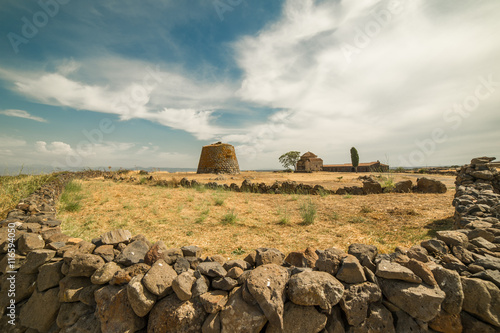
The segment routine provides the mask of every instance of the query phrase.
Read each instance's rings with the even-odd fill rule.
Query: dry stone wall
[[[463,229],[436,232],[438,237],[407,248],[398,247],[394,253],[380,254],[374,245],[351,244],[346,253],[338,248],[312,249],[284,254],[274,248],[260,248],[253,251],[243,260],[232,260],[218,255],[206,257],[200,247],[167,248],[162,241],[152,244],[141,235],[134,236],[126,230],[112,230],[90,241],[73,238],[63,234],[55,214],[55,203],[64,183],[71,176],[65,174],[24,200],[0,224],[1,313],[0,326],[2,332],[300,332],[500,332],[500,224],[495,216],[487,221],[473,213],[460,215],[470,220]]]
[[[186,188],[203,186],[209,189],[218,189],[241,192],[268,194],[309,194],[313,195],[328,194],[334,194],[343,195],[348,194],[355,195],[378,194],[390,192],[407,193],[411,192],[420,193],[446,193],[447,189],[445,185],[440,181],[423,177],[417,180],[416,184],[409,180],[399,182],[392,188],[384,187],[378,182],[370,177],[366,177],[362,180],[363,186],[358,186],[342,187],[336,190],[329,190],[320,185],[313,185],[299,183],[292,181],[281,182],[277,181],[273,185],[268,185],[264,183],[253,183],[249,180],[244,180],[240,186],[235,183],[229,185],[225,184],[219,184],[215,182],[210,182],[206,184],[202,184],[194,180],[190,180],[186,178],[181,179],[180,185]],[[160,181],[160,184],[168,185],[167,181]]]

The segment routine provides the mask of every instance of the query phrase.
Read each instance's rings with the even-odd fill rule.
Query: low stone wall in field
[[[424,177],[418,179],[415,185],[411,180],[407,180],[398,182],[391,187],[384,187],[374,179],[368,176],[360,177],[363,185],[357,186],[342,187],[336,190],[329,190],[320,185],[313,185],[299,183],[292,181],[276,182],[272,185],[268,185],[264,183],[253,183],[249,180],[244,180],[240,186],[235,183],[228,184],[219,184],[216,182],[211,182],[204,184],[194,180],[190,180],[186,178],[182,178],[178,183],[173,180],[159,180],[150,175],[148,178],[142,178],[144,183],[149,182],[157,185],[171,187],[180,186],[190,188],[204,187],[208,189],[218,189],[237,192],[241,192],[267,194],[306,194],[314,195],[331,194],[344,195],[348,194],[355,195],[378,194],[391,192],[402,193],[446,193],[447,189],[444,183],[437,180],[431,179]],[[103,178],[118,181],[141,182],[141,180],[134,176],[130,177],[123,176],[116,173],[105,173]]]
[[[286,254],[271,248],[260,248],[253,251],[243,260],[232,260],[218,255],[206,257],[200,247],[167,248],[162,241],[152,244],[141,235],[132,236],[127,230],[112,230],[89,242],[61,234],[60,223],[55,216],[55,202],[69,176],[65,174],[24,200],[0,224],[0,277],[2,282],[0,292],[1,332],[283,332],[500,332],[500,214],[486,217],[460,213],[462,218],[470,220],[462,229],[436,232],[438,237],[407,248],[397,248],[395,253],[379,254],[375,245],[351,244],[347,253],[335,248],[320,250],[311,248]]]

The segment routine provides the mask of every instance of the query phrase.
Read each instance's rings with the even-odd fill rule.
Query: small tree
[[[359,156],[357,151],[355,147],[352,147],[350,151],[351,156],[352,166],[354,167],[356,174],[357,172],[357,168],[359,164]]]
[[[296,164],[300,158],[300,152],[296,151],[289,151],[279,157],[279,161],[283,166],[285,169],[290,170],[293,165],[295,171],[296,168]]]

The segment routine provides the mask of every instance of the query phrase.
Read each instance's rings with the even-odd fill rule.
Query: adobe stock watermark
[[[343,43],[340,45],[340,49],[346,61],[347,65],[351,64],[354,56],[360,54],[362,50],[369,46],[373,39],[378,36],[381,32],[395,17],[403,12],[403,2],[396,0],[390,2],[386,8],[377,10],[370,13],[371,20],[364,24],[363,28],[357,27],[355,29],[355,35],[351,43]]]
[[[49,23],[50,19],[55,17],[60,12],[60,6],[68,4],[71,0],[39,0],[37,3],[41,10],[35,12],[31,18],[31,20],[24,15],[21,19],[22,25],[20,30],[20,34],[13,32],[8,32],[7,37],[15,53],[19,53],[19,46],[22,44],[27,44],[39,33],[39,29],[41,29]]]
[[[486,78],[481,75],[478,79],[479,83],[475,88],[474,92],[464,98],[461,103],[457,103],[443,112],[443,120],[450,125],[448,132],[458,130],[465,119],[469,117],[478,107],[481,101],[488,99],[496,90],[500,82],[495,82],[491,74]],[[441,127],[436,127],[431,132],[429,138],[415,141],[416,148],[406,157],[400,155],[399,158],[401,165],[410,166],[419,166],[424,165],[426,158],[436,152],[437,146],[447,141],[448,139],[447,131]]]
[[[218,16],[220,20],[220,21],[224,21],[224,13],[229,11],[229,12],[233,11],[235,7],[239,6],[240,4],[244,2],[244,0],[213,0],[213,5]]]
[[[7,239],[8,243],[7,256],[7,271],[5,275],[7,292],[7,296],[9,299],[8,304],[6,308],[5,315],[9,318],[8,323],[11,325],[15,325],[16,313],[16,273],[17,275],[16,266],[16,251],[15,247],[16,235],[16,224],[11,222],[7,226]]]

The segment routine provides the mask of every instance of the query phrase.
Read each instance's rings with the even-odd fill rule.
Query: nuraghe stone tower
[[[236,174],[240,173],[239,167],[234,147],[232,145],[219,142],[203,147],[201,154],[197,171],[198,174],[205,173],[216,173]]]

